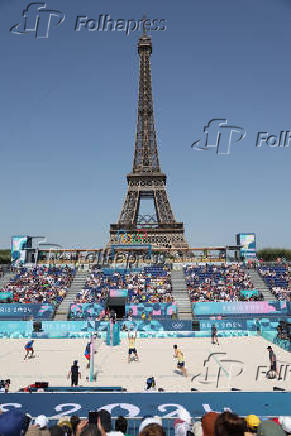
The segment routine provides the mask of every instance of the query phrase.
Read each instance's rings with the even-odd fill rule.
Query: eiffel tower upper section
[[[147,229],[149,243],[162,247],[189,247],[185,240],[183,223],[176,221],[169,202],[166,189],[166,176],[160,169],[157,141],[154,119],[151,68],[150,57],[152,53],[152,38],[145,33],[138,40],[139,68],[139,87],[137,125],[133,164],[132,171],[127,175],[128,189],[118,223],[110,226],[110,244],[118,244],[118,234],[123,231],[133,234],[139,231],[141,227]],[[155,216],[142,216],[139,212],[141,199],[152,199],[155,211]]]
[[[157,144],[157,140],[154,122],[153,105],[152,88],[151,69],[150,58],[152,51],[152,42],[150,37],[144,34],[139,40],[138,47],[138,51],[140,59],[140,72],[139,83],[138,106],[138,111],[137,130],[135,142],[135,148],[133,166],[133,174],[148,174],[161,173],[159,162]]]

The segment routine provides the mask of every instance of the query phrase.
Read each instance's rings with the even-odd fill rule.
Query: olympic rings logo
[[[119,243],[124,244],[143,244],[148,243],[148,235],[146,229],[140,229],[141,230],[139,231],[143,233],[135,233],[131,234],[126,232],[127,231],[118,231],[117,235]]]

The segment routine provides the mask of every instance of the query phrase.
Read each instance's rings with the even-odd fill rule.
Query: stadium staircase
[[[254,269],[249,269],[245,268],[245,271],[249,274],[251,281],[254,285],[254,288],[259,290],[263,295],[264,300],[267,301],[275,301],[276,299],[266,285],[264,281],[257,271]]]
[[[186,320],[192,320],[192,306],[190,300],[189,295],[186,284],[184,273],[182,269],[180,270],[171,270],[172,294],[177,305],[177,315],[179,319]]]
[[[73,302],[75,298],[77,293],[84,287],[88,273],[89,272],[87,272],[83,270],[78,270],[72,282],[72,284],[70,288],[68,288],[67,295],[59,306],[55,315],[54,320],[67,320],[69,312],[70,307]]]

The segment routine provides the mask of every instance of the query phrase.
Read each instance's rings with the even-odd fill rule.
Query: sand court
[[[91,383],[87,380],[89,376],[89,371],[84,354],[87,340],[75,339],[68,340],[58,339],[36,339],[34,345],[36,358],[24,360],[24,350],[25,340],[2,339],[0,357],[1,379],[11,378],[11,391],[15,392],[20,388],[38,381],[48,381],[50,386],[71,386],[67,376],[73,361],[78,359],[81,375],[80,386],[121,386],[131,392],[139,392],[144,390],[146,378],[154,376],[158,387],[162,387],[166,392],[188,392],[193,388],[199,391],[228,391],[232,387],[247,391],[265,391],[272,390],[274,385],[287,390],[291,390],[291,354],[273,344],[273,349],[277,355],[278,367],[282,380],[273,380],[267,379],[266,374],[269,365],[267,347],[270,343],[261,337],[236,337],[231,338],[220,338],[220,345],[212,345],[209,338],[145,339],[137,339],[136,344],[140,360],[128,363],[128,339],[122,339],[120,345],[115,347],[106,345],[103,340],[97,339],[96,344],[95,366],[96,382]],[[173,347],[175,343],[184,352],[188,377],[183,377],[176,368],[176,361],[173,357]]]

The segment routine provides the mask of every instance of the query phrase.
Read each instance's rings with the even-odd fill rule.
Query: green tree
[[[291,251],[290,249],[280,248],[265,248],[257,251],[257,256],[258,258],[262,258],[264,261],[269,262],[276,261],[277,258],[284,258],[289,261],[291,261]]]

